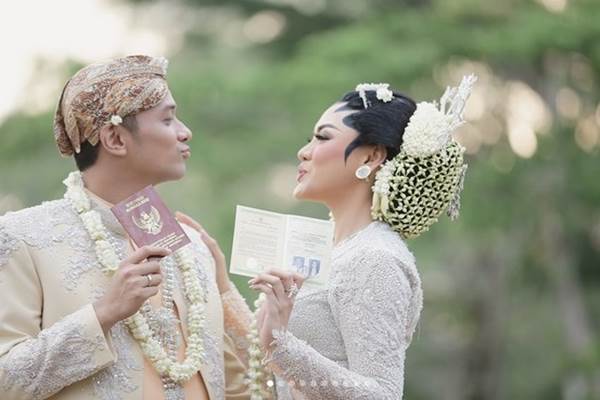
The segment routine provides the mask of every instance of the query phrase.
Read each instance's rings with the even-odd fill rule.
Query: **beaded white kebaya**
[[[143,353],[152,363],[162,378],[166,378],[175,384],[182,384],[198,372],[205,359],[204,339],[205,321],[205,308],[206,296],[197,276],[194,271],[195,264],[193,255],[188,247],[182,247],[173,253],[176,264],[182,275],[185,295],[189,302],[187,319],[189,330],[189,334],[187,338],[186,357],[182,363],[178,362],[175,355],[170,356],[163,348],[156,332],[150,328],[148,321],[140,310],[124,321],[131,334],[141,347]],[[80,172],[76,171],[70,173],[63,183],[67,186],[65,197],[79,216],[94,243],[96,253],[102,272],[111,277],[119,267],[120,260],[114,247],[111,243],[109,234],[102,222],[100,214],[91,208],[91,201],[84,189],[84,184]]]

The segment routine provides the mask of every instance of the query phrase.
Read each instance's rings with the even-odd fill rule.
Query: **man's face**
[[[188,127],[176,118],[176,103],[169,91],[164,100],[155,107],[137,114],[136,119],[138,128],[136,132],[127,136],[127,151],[128,167],[134,170],[130,172],[138,173],[153,184],[182,178],[186,171],[186,160],[190,157],[191,152],[187,142],[192,138],[192,134]]]

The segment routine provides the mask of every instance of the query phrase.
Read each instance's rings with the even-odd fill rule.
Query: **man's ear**
[[[127,153],[127,148],[126,143],[124,139],[124,135],[126,134],[125,129],[118,126],[110,125],[106,125],[101,128],[99,135],[99,141],[105,150],[110,154],[117,156],[125,156]]]

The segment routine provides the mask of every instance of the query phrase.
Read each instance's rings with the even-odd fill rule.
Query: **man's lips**
[[[185,149],[181,151],[182,156],[184,159],[188,159],[191,155],[191,151],[188,147],[188,149]]]

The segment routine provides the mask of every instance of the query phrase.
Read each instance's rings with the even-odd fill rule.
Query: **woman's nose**
[[[305,161],[310,159],[310,144],[311,143],[307,144],[298,150],[297,157],[300,161]]]

